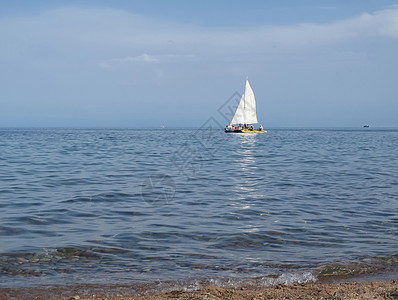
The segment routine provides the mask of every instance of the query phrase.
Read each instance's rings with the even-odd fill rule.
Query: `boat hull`
[[[233,130],[229,129],[225,129],[225,132],[228,133],[265,133],[268,131],[260,130],[237,130],[239,129]]]

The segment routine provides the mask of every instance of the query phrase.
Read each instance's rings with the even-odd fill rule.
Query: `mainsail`
[[[233,117],[229,125],[236,124],[258,124],[256,109],[256,104],[254,94],[252,89],[247,79],[246,81],[245,90],[240,100],[239,104]]]

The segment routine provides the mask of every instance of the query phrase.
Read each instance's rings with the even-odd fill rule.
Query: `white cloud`
[[[107,60],[98,62],[98,66],[104,69],[114,69],[114,68],[137,64],[152,64],[171,63],[180,62],[195,61],[195,55],[189,55],[191,54],[183,55],[168,54],[156,55],[151,55],[145,53],[135,56],[129,56],[122,58],[114,58]]]
[[[111,68],[117,65],[142,64],[174,63],[198,60],[229,60],[251,58],[260,53],[293,53],[301,49],[310,50],[314,47],[337,44],[358,39],[365,39],[375,37],[398,39],[398,8],[395,6],[387,9],[327,24],[300,24],[289,26],[270,26],[236,29],[190,26],[152,19],[116,10],[109,10],[74,8],[60,8],[36,16],[0,19],[0,40],[4,46],[0,53],[5,58],[19,54],[23,56],[33,54],[36,49],[39,54],[42,49],[53,53],[81,56],[86,54],[97,61],[102,68]]]
[[[110,59],[106,61],[100,61],[98,64],[101,68],[106,69],[112,69],[118,66],[128,65],[132,64],[143,63],[148,63],[152,64],[155,63],[159,63],[159,59],[156,58],[146,53],[137,56],[133,56],[133,57],[129,56],[122,58],[116,58]]]
[[[138,63],[136,62],[141,63],[139,62],[146,63],[158,63],[159,61],[158,59],[146,53],[143,53],[142,55],[131,57],[127,57],[120,59],[112,59],[112,61],[117,62]]]
[[[377,37],[398,38],[398,8],[393,8],[376,12],[372,14],[367,13],[346,20],[342,20],[327,24],[299,24],[291,26],[279,26],[262,28],[257,30],[257,34],[261,41],[282,46],[303,46],[308,47],[334,44],[356,39]]]

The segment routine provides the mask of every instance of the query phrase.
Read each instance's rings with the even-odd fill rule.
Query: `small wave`
[[[282,284],[284,285],[288,285],[305,284],[315,282],[317,281],[317,278],[310,272],[305,272],[301,273],[286,273],[282,274],[276,278],[270,278],[268,277],[263,279],[263,281],[266,286],[273,286]]]
[[[0,236],[7,236],[18,235],[26,233],[27,230],[25,229],[20,228],[16,227],[2,226],[0,226]]]
[[[362,260],[357,262],[343,263],[339,263],[322,265],[318,270],[316,274],[319,279],[326,282],[333,281],[339,281],[350,278],[355,278],[363,276],[369,276],[369,274],[387,273],[393,271],[398,274],[398,255],[393,255],[386,257],[378,257],[366,258]],[[395,279],[398,279],[397,275]]]
[[[175,290],[181,290],[190,292],[203,289],[209,286],[216,286],[224,288],[251,288],[256,289],[260,287],[270,287],[280,285],[299,285],[317,282],[317,278],[310,272],[300,272],[296,273],[284,273],[280,275],[269,276],[258,278],[214,278],[202,280],[198,279],[193,279],[185,281],[167,282],[162,282],[151,287],[152,288],[151,292],[163,293]]]
[[[40,218],[34,217],[20,217],[16,219],[18,220],[16,221],[22,222],[26,224],[35,225],[47,225],[51,223],[48,220]]]
[[[126,199],[132,199],[135,195],[131,194],[116,192],[114,193],[108,193],[98,194],[90,196],[81,196],[75,197],[71,199],[63,200],[62,203],[66,203],[87,202],[113,202],[126,201]]]
[[[140,212],[131,210],[131,211],[114,210],[113,209],[113,213],[126,216],[144,216],[147,214]]]

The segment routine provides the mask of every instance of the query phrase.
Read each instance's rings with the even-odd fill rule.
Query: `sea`
[[[194,289],[210,284],[224,286],[292,284],[323,281],[382,279],[398,279],[398,128],[270,128],[266,134],[227,134],[214,126],[198,128],[0,128],[0,287],[12,288],[83,284],[98,285],[124,284],[144,290],[162,291],[175,288]]]

